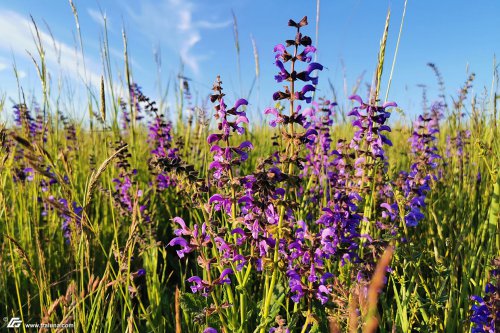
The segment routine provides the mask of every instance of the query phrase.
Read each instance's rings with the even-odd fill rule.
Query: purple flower
[[[25,180],[29,182],[33,181],[34,179],[34,172],[33,168],[29,167],[28,168],[24,168],[23,173],[24,171],[25,176]]]
[[[329,299],[329,295],[331,294],[330,290],[325,286],[324,285],[320,285],[318,288],[318,289],[315,296],[321,303],[321,304],[325,304],[327,303]]]
[[[208,136],[207,141],[210,144],[212,144],[221,140],[222,139],[222,135],[221,134],[213,133]]]
[[[191,287],[192,292],[195,293],[201,292],[200,293],[207,298],[210,290],[210,284],[199,277],[197,276],[193,276],[189,278],[188,277],[187,281],[194,284]]]
[[[302,61],[305,62],[309,63],[312,59],[311,53],[315,53],[316,52],[316,48],[314,46],[310,45],[308,46],[306,46],[301,53],[297,55],[297,58]]]
[[[134,278],[138,278],[144,276],[146,274],[146,270],[143,268],[140,269],[135,272],[131,274]]]
[[[284,119],[278,111],[277,109],[273,108],[266,108],[264,112],[264,114],[270,114],[275,116],[276,118],[270,121],[269,124],[272,127],[276,127],[277,124],[285,122],[284,121]]]
[[[68,201],[62,197],[61,199],[57,200],[59,204],[62,209],[57,206],[56,207],[59,211],[59,215],[63,220],[62,227],[63,235],[67,244],[71,243],[73,232],[75,232],[81,228],[81,223],[83,208],[76,203],[77,202],[72,202],[71,209],[68,205]]]
[[[438,179],[433,170],[439,165],[435,162],[441,158],[437,153],[437,148],[435,144],[436,138],[435,134],[439,132],[439,120],[441,116],[444,105],[440,103],[434,103],[431,109],[431,114],[424,112],[414,123],[412,135],[410,139],[412,152],[413,162],[409,172],[401,172],[399,178],[398,183],[406,199],[405,212],[405,223],[409,226],[416,226],[425,216],[421,210],[425,205],[426,193],[431,190],[429,181]]]
[[[208,136],[207,141],[211,147],[210,151],[213,155],[213,162],[210,163],[209,169],[213,171],[213,177],[217,183],[217,186],[222,187],[223,184],[227,182],[230,177],[231,169],[232,165],[237,165],[244,161],[248,158],[248,150],[253,149],[253,145],[248,140],[236,147],[230,145],[230,135],[231,131],[235,132],[240,135],[244,133],[246,129],[241,125],[250,123],[245,112],[240,110],[241,107],[249,104],[245,99],[238,99],[230,110],[224,102],[220,77],[218,77],[213,89],[214,93],[211,97],[212,102],[219,101],[215,108],[216,112],[215,116],[218,121],[218,133],[213,133]],[[230,210],[225,211],[230,213]]]
[[[227,197],[223,197],[222,195],[218,194],[214,194],[209,200],[209,204],[214,204],[214,208],[217,212],[218,211],[222,209],[228,214],[232,213],[231,212],[231,204],[232,206],[231,198]]]
[[[191,233],[191,231],[187,228],[185,223],[183,219],[179,217],[175,217],[171,220],[174,222],[180,225],[181,228],[174,231],[174,234],[177,236],[186,235],[190,235]]]
[[[231,282],[230,278],[227,275],[234,274],[233,270],[229,268],[223,270],[219,278],[215,281],[213,282],[216,284],[230,284]]]
[[[194,294],[200,292],[203,296],[207,297],[212,290],[215,285],[230,284],[231,280],[229,279],[228,275],[233,273],[232,269],[228,268],[223,270],[219,278],[215,279],[212,284],[204,280],[198,276],[193,276],[187,279],[188,282],[192,283],[191,289]]]
[[[189,253],[194,249],[190,247],[188,241],[181,237],[175,237],[167,244],[170,246],[177,246],[175,245],[181,246],[181,249],[176,251],[179,257],[179,258],[183,258],[185,255],[185,254]]]
[[[211,327],[208,327],[204,329],[203,333],[216,333],[219,332],[215,329]]]
[[[275,80],[279,83],[283,81],[287,81],[290,76],[290,73],[285,69],[283,63],[279,60],[277,60],[275,64],[279,68],[280,72],[275,76]]]
[[[307,102],[305,103],[310,103],[312,101],[312,97],[304,95],[309,92],[315,91],[315,89],[313,85],[306,84],[300,91],[295,92],[295,98],[298,100],[304,100]]]
[[[308,65],[307,69],[297,74],[297,78],[301,80],[306,82],[311,81],[312,85],[317,85],[318,83],[318,77],[311,77],[310,75],[313,71],[318,70],[320,71],[323,70],[323,66],[321,64],[317,63],[312,63]],[[310,62],[310,58],[308,58],[309,60]]]
[[[244,244],[247,238],[247,234],[245,232],[242,228],[236,228],[231,231],[232,236],[233,235],[237,235],[241,236],[237,238],[236,245],[240,246]]]
[[[289,278],[289,282],[290,292],[294,295],[290,298],[296,303],[298,303],[305,293],[304,292],[303,287],[300,276],[295,270],[290,270],[286,273]]]

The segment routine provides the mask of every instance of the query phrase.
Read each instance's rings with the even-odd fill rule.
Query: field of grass
[[[293,70],[321,77],[320,67],[307,71],[312,60],[296,58],[309,43],[303,40],[277,52],[287,69],[277,69],[290,90],[277,95],[262,124],[251,118],[245,102],[223,98],[221,82],[215,81],[210,106],[193,105],[187,80],[176,92],[178,104],[166,114],[166,105],[150,100],[128,73],[128,60],[125,55],[127,94],[118,100],[108,76],[102,77],[102,86],[88,99],[89,122],[81,123],[55,108],[52,96],[47,91],[42,56],[38,62],[44,97],[39,106],[21,99],[13,106],[3,103],[2,112],[12,120],[0,126],[0,313],[4,318],[3,331],[12,317],[23,321],[18,331],[32,331],[25,324],[62,324],[59,329],[86,332],[356,332],[432,332],[466,332],[472,329],[471,316],[478,332],[493,332],[500,327],[498,285],[500,237],[500,147],[497,108],[497,72],[489,95],[479,97],[471,93],[475,75],[465,78],[457,96],[439,96],[431,103],[423,103],[417,122],[395,122],[385,118],[402,110],[378,100],[386,45],[384,35],[374,82],[366,100],[333,101],[333,96],[317,96],[312,92],[298,93],[311,77],[293,78]],[[290,38],[307,27],[292,21]],[[350,106],[347,111],[333,102]]]

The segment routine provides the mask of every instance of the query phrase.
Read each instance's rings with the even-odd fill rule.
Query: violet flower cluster
[[[144,195],[144,191],[138,187],[134,179],[137,174],[137,169],[131,169],[131,166],[128,160],[131,156],[127,148],[126,148],[117,155],[117,162],[116,164],[119,171],[119,175],[112,180],[115,185],[115,191],[112,193],[115,203],[122,212],[126,214],[134,213],[134,210],[136,203],[139,210],[140,215],[144,221],[148,222],[150,219],[148,212],[149,199]],[[123,147],[123,142],[119,142],[117,146],[119,148]]]
[[[248,140],[236,146],[231,146],[230,137],[232,131],[240,135],[245,131],[243,124],[248,124],[248,119],[244,111],[240,110],[241,107],[248,104],[246,100],[242,99],[238,100],[232,108],[228,108],[224,101],[220,78],[218,77],[213,88],[214,93],[211,97],[212,102],[219,102],[215,107],[215,116],[218,121],[218,133],[209,134],[207,141],[211,147],[210,151],[213,155],[213,160],[209,166],[213,176],[212,185],[218,189],[231,188],[231,191],[223,191],[213,194],[205,204],[210,214],[220,211],[234,221],[230,221],[235,224],[237,202],[242,203],[236,199],[236,191],[242,181],[233,174],[232,167],[240,164],[248,158],[248,151],[254,147]],[[221,257],[218,264],[224,266],[242,259],[231,240],[236,240],[237,236],[229,238],[223,233],[216,232],[213,227],[207,228],[207,222],[203,222],[200,228],[196,223],[191,230],[179,216],[173,220],[182,227],[174,232],[177,237],[171,240],[169,245],[182,247],[177,252],[180,258],[193,251],[198,250],[210,244],[217,248]],[[206,281],[196,275],[187,280],[193,284],[191,288],[193,292],[198,292],[207,297],[216,285],[231,284],[229,276],[235,273],[232,268],[225,268],[217,279]],[[203,269],[210,271],[212,259],[204,254],[198,260]],[[241,228],[236,228],[231,234],[237,234]]]
[[[333,124],[333,109],[336,104],[326,100],[322,100],[319,102],[312,102],[312,107],[307,108],[302,114],[307,118],[303,128],[310,129],[314,129],[318,134],[310,141],[305,144],[307,152],[301,173],[301,178],[308,179],[313,184],[300,187],[300,192],[308,198],[310,198],[312,204],[320,204],[321,199],[325,198],[326,201],[330,200],[329,181],[333,175],[332,140],[330,130]],[[307,189],[310,193],[303,193]]]
[[[60,120],[63,124],[65,132],[65,136],[67,141],[66,148],[67,146],[68,151],[77,151],[78,149],[78,143],[75,123],[69,119],[61,112],[57,115],[59,115]]]
[[[129,104],[124,99],[120,99],[119,103],[122,112],[121,116],[122,126],[123,130],[127,130],[130,126],[130,124],[133,120],[138,121],[142,120],[144,117],[140,103],[140,96],[143,96],[142,91],[140,86],[135,83],[131,83],[129,86]]]
[[[464,152],[464,148],[470,143],[469,140],[471,136],[470,130],[457,130],[455,136],[453,137],[449,135],[446,138],[446,157],[451,157],[454,153],[458,157],[465,161],[469,160],[469,156]]]
[[[13,106],[14,112],[14,121],[16,125],[24,129],[31,137],[35,137],[37,135],[39,128],[39,124],[35,121],[31,115],[31,113],[26,104],[16,104]]]
[[[158,109],[155,101],[151,101],[150,98],[144,95],[138,85],[132,84],[133,95],[135,103],[135,108],[138,114],[144,112],[152,118],[149,122],[148,127],[148,142],[152,150],[151,149],[152,160],[156,160],[164,158],[172,159],[177,158],[178,153],[178,149],[172,147],[172,125]],[[167,188],[176,185],[174,177],[170,176],[165,172],[153,172],[155,177],[155,182],[157,190],[161,192]]]
[[[492,333],[497,332],[500,327],[500,259],[496,258],[497,267],[490,272],[492,280],[486,284],[484,297],[475,295],[471,296],[472,303],[470,319],[472,326],[471,333]]]
[[[412,137],[410,138],[413,161],[410,168],[410,172],[401,172],[398,182],[405,199],[404,210],[404,217],[406,225],[412,227],[416,226],[424,217],[422,210],[425,206],[426,193],[430,191],[432,181],[438,179],[434,171],[438,166],[437,161],[442,157],[437,153],[436,140],[436,135],[439,131],[439,120],[442,115],[443,103],[437,102],[431,106],[431,113],[425,113],[419,116],[415,122]]]
[[[69,208],[67,199],[62,198],[57,200],[57,201],[63,208],[60,213],[60,217],[63,219],[62,228],[63,234],[67,244],[71,243],[72,234],[77,231],[81,229],[81,223],[83,208],[73,201],[71,205],[71,209]]]
[[[46,141],[46,129],[44,128],[43,117],[40,113],[40,109],[36,108],[36,119],[33,118],[29,109],[26,104],[17,104],[13,106],[14,112],[14,122],[21,130],[26,138],[33,141],[40,140],[44,142]],[[14,170],[13,178],[15,182],[33,181],[33,168],[27,166],[25,162],[25,150],[23,146],[19,144],[15,144],[14,151],[14,160],[16,163]]]
[[[370,163],[369,158],[373,161],[385,161],[387,158],[385,154],[384,145],[392,146],[392,142],[387,137],[384,132],[390,132],[391,128],[386,123],[391,114],[385,108],[398,106],[393,102],[388,102],[380,106],[373,105],[364,103],[360,96],[355,95],[350,97],[351,100],[357,101],[360,105],[353,108],[348,115],[356,117],[351,124],[357,128],[349,147],[360,153],[360,159],[357,164],[356,173],[363,174],[362,166],[366,166]]]
[[[391,234],[395,233],[393,226],[383,223],[389,210],[389,215],[394,216],[390,207],[394,207],[394,194],[386,177],[388,164],[385,146],[393,146],[386,133],[392,131],[387,122],[391,113],[386,109],[398,106],[393,102],[386,102],[382,106],[364,103],[359,95],[354,95],[349,98],[360,105],[354,107],[347,115],[355,117],[351,124],[357,129],[348,145],[341,140],[338,144],[340,149],[334,152],[338,157],[336,162],[339,173],[340,185],[349,190],[350,195],[363,200],[363,218],[370,224],[374,223],[379,229],[389,230]],[[372,189],[376,189],[376,200],[372,196]],[[351,179],[344,179],[347,177],[352,173]],[[362,237],[370,237],[367,233]]]
[[[154,148],[150,151],[153,158],[175,158],[177,155],[177,149],[171,148],[171,143],[172,139],[171,134],[171,124],[164,119],[163,115],[155,114],[155,116],[148,127],[150,145]],[[174,186],[176,183],[173,177],[164,172],[156,173],[156,183],[158,191],[162,191],[169,187]]]
[[[277,127],[281,137],[277,150],[268,157],[260,160],[254,173],[243,175],[241,167],[253,146],[249,141],[240,140],[234,145],[232,134],[243,135],[249,121],[244,108],[249,103],[241,98],[230,108],[226,105],[220,78],[214,83],[211,101],[217,103],[214,111],[218,129],[207,138],[213,160],[209,162],[206,189],[211,194],[195,196],[201,201],[196,204],[204,215],[197,222],[175,217],[172,221],[179,226],[174,232],[176,236],[167,244],[175,248],[179,259],[195,255],[204,273],[187,278],[192,291],[213,299],[216,306],[222,290],[233,307],[244,307],[249,274],[253,274],[262,279],[265,286],[260,315],[262,327],[269,328],[270,304],[277,282],[285,286],[287,295],[298,309],[305,303],[311,312],[312,303],[326,304],[333,301],[338,264],[353,263],[354,275],[366,266],[374,266],[375,255],[369,260],[363,252],[366,246],[379,242],[380,229],[387,229],[393,237],[397,232],[395,225],[401,217],[396,197],[389,179],[386,147],[393,145],[386,134],[392,130],[387,123],[390,116],[389,108],[397,106],[393,102],[380,105],[366,103],[358,96],[349,97],[358,104],[349,112],[355,132],[351,140],[340,140],[332,148],[333,103],[327,100],[312,102],[318,79],[314,73],[323,69],[322,65],[311,60],[316,49],[312,44],[311,38],[302,34],[301,29],[308,24],[306,16],[299,22],[290,20],[288,25],[296,29],[295,37],[275,47],[275,63],[278,69],[275,81],[286,84],[283,89],[272,94],[277,106],[267,108],[264,113],[271,116],[270,127]],[[423,126],[416,129],[414,151],[419,160],[414,169],[420,171],[420,166],[432,167],[438,157],[433,144],[435,131],[433,122],[424,121]],[[236,330],[235,310],[226,309],[225,316],[219,312],[222,327]],[[412,186],[408,191],[408,201],[420,208],[424,206]],[[269,332],[288,332],[285,322],[281,322]],[[411,218],[412,207],[408,207],[407,224],[413,226]],[[312,107],[302,109],[301,103],[312,103]],[[311,323],[306,319],[304,325],[305,331]],[[233,292],[240,293],[241,300],[234,296]],[[413,174],[410,183],[418,181]]]

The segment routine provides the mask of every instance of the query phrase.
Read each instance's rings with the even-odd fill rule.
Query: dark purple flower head
[[[276,61],[275,63],[278,69],[278,74],[274,76],[277,83],[288,82],[291,84],[284,87],[284,91],[278,91],[273,94],[274,101],[289,99],[291,103],[294,100],[303,100],[307,103],[311,103],[312,97],[306,96],[306,93],[316,90],[313,86],[318,84],[318,77],[311,75],[313,71],[319,70],[323,70],[323,66],[315,62],[311,63],[312,55],[316,52],[316,48],[312,46],[310,37],[302,35],[300,29],[308,24],[306,17],[298,23],[290,19],[289,26],[296,28],[295,40],[287,40],[285,44],[277,44],[274,49]],[[310,82],[312,85],[307,84],[302,89],[296,87],[297,79],[306,83]],[[300,62],[309,63],[309,64],[303,71],[298,71],[298,66]],[[291,62],[290,71],[285,68],[286,62]],[[286,50],[290,47],[290,51]]]
[[[311,81],[312,85],[317,85],[318,83],[318,77],[313,77],[312,78],[311,73],[316,70],[320,71],[323,70],[323,66],[321,64],[314,62],[315,63],[310,63],[305,70],[297,74],[297,78],[305,82]]]

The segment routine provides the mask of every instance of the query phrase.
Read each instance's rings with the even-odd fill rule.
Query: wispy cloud
[[[107,29],[111,30],[111,26],[110,21],[106,14],[92,8],[87,8],[87,12],[92,20],[100,25],[104,28],[105,26],[105,20]]]
[[[45,59],[47,63],[49,71],[53,74],[59,70],[66,75],[83,82],[98,86],[100,80],[99,65],[93,62],[89,59],[85,59],[86,70],[84,70],[82,55],[72,46],[52,37],[39,26],[40,39],[45,49]],[[37,56],[36,45],[34,41],[34,29],[32,21],[14,11],[6,10],[0,10],[0,50],[18,57],[26,59],[29,58],[28,52],[35,57]]]
[[[14,70],[13,63],[13,62],[8,60],[7,58],[0,56],[0,72],[4,71],[13,70]],[[17,69],[17,76],[21,79],[25,78],[27,75],[27,73],[23,70]]]
[[[206,56],[195,54],[193,48],[202,40],[202,33],[204,29],[220,29],[230,25],[231,21],[212,22],[204,20],[194,20],[193,15],[197,9],[195,5],[189,0],[164,0],[160,2],[156,1],[147,0],[141,1],[139,9],[127,7],[128,13],[135,23],[148,38],[154,43],[160,42],[161,44],[168,45],[171,51],[178,52],[182,60],[195,74],[199,73],[200,63]]]

